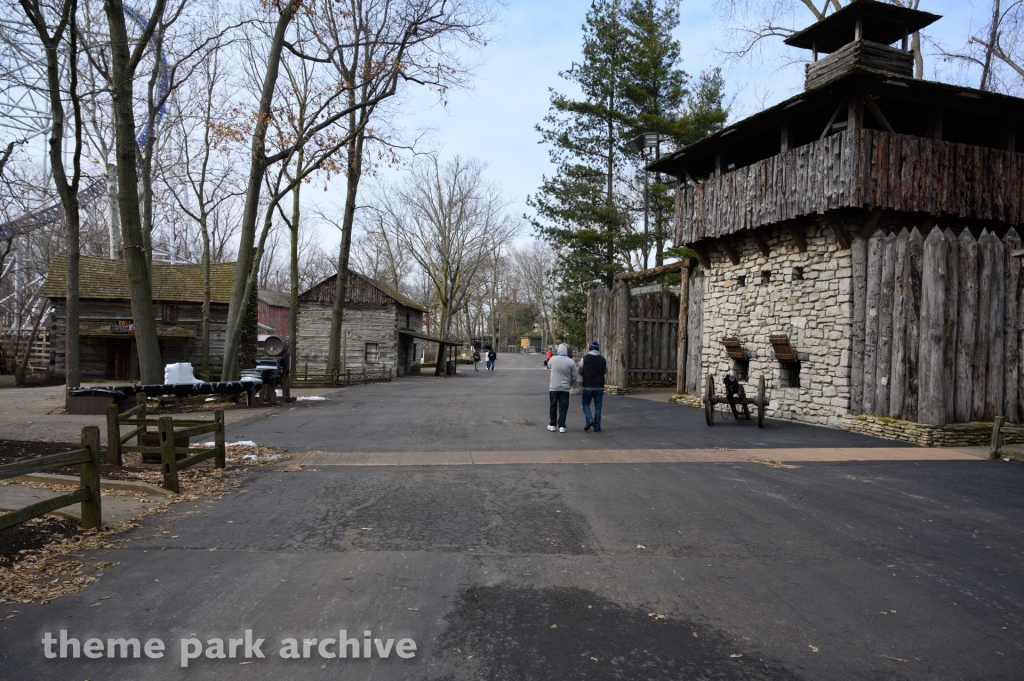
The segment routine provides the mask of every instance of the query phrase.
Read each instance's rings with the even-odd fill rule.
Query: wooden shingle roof
[[[94,257],[80,256],[80,300],[129,300],[130,296],[125,261]],[[152,280],[153,300],[165,302],[203,302],[203,265],[153,263]],[[236,263],[211,264],[211,302],[229,304]],[[59,299],[66,297],[66,260],[64,255],[59,255],[54,261],[40,293],[42,297]]]

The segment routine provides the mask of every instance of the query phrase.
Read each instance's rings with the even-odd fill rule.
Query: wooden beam
[[[615,275],[615,280],[623,280],[627,281],[654,278],[666,274],[678,271],[688,266],[689,258],[679,261],[658,267],[646,270],[634,272],[626,272]]]
[[[834,219],[829,222],[840,247],[845,250],[851,248],[851,240],[841,220]]]
[[[718,178],[722,175],[722,155],[720,151],[715,153],[715,177]]]
[[[770,249],[766,240],[756,231],[751,231],[752,238],[760,251],[766,258],[770,256]]]
[[[787,223],[786,227],[793,239],[798,249],[802,253],[807,253],[807,244],[805,236],[803,232],[798,225],[791,223]]]
[[[1018,249],[1011,252],[1012,257],[1024,257],[1024,249]]]
[[[943,136],[943,118],[941,106],[934,105],[928,108],[927,137],[936,140],[942,140]]]
[[[790,139],[790,128],[788,122],[784,122],[781,127],[780,146],[780,153],[785,153],[791,148]]]
[[[838,115],[846,102],[846,99],[840,101],[819,137],[819,140],[825,138],[828,134]]]
[[[860,231],[860,236],[866,239],[872,235],[876,229],[883,213],[883,209],[880,207],[874,207],[871,211]]]
[[[697,255],[699,263],[706,269],[711,269],[710,259],[706,250],[702,245],[692,244],[689,247],[694,250]]]
[[[896,134],[894,130],[875,102],[872,96],[869,95],[864,98],[864,101],[878,122],[884,127],[886,131],[892,134]]]
[[[733,265],[740,265],[740,258],[733,245],[728,239],[722,238],[720,241],[720,247]]]
[[[688,181],[693,185],[697,186],[697,181],[691,174],[684,166],[680,166],[680,167]]]
[[[1005,119],[1003,123],[1003,145],[1005,150],[1011,152],[1015,152],[1016,134],[1016,121],[1013,119]]]
[[[848,123],[847,130],[858,130],[863,129],[863,100],[859,92],[849,96],[847,110]]]

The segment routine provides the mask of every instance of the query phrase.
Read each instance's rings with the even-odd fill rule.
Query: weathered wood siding
[[[398,346],[398,322],[395,309],[390,307],[371,308],[361,307],[350,308],[345,307],[342,327],[343,369],[360,374],[364,368],[377,373],[385,364],[392,369],[399,365]],[[300,302],[297,335],[297,369],[299,373],[325,373],[327,364],[332,306],[315,302]],[[377,363],[367,364],[365,360],[366,343],[378,343],[379,358]]]
[[[1024,223],[1024,154],[865,129],[845,131],[755,163],[694,186],[679,188],[676,215],[676,245],[683,245],[837,209],[874,207],[939,216],[946,215],[1015,224]]]
[[[162,363],[189,361],[198,369],[201,362],[202,344],[202,304],[190,302],[172,303],[177,306],[177,322],[172,324],[163,320],[164,305],[160,302],[153,307],[158,326],[175,326],[194,331],[193,338],[160,338]],[[80,327],[94,327],[133,319],[130,301],[81,300],[80,305]],[[80,356],[81,376],[83,381],[101,381],[107,379],[107,342],[109,338],[86,335],[80,338]],[[64,299],[51,299],[54,310],[50,328],[51,334],[50,369],[58,374],[65,371],[66,306]],[[210,363],[212,372],[219,373],[222,364],[228,305],[213,302],[210,314]],[[130,339],[134,336],[126,335],[115,338]]]
[[[386,306],[395,304],[395,299],[363,277],[356,273],[349,271],[346,293],[345,307],[352,305]],[[336,287],[336,277],[332,276],[299,296],[300,302],[320,303],[329,306],[333,305]]]

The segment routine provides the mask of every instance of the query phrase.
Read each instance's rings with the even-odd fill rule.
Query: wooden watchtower
[[[676,245],[694,248],[702,267],[689,286],[690,343],[700,343],[701,376],[686,376],[692,390],[706,374],[766,375],[773,390],[769,415],[848,428],[857,414],[941,426],[1003,416],[1021,421],[1024,317],[1019,259],[1009,255],[1022,247],[1015,226],[1024,221],[1024,155],[1016,153],[1016,141],[1024,129],[1024,99],[914,78],[907,37],[941,17],[870,0],[856,0],[785,42],[812,52],[803,92],[660,160],[649,168],[677,177]]]

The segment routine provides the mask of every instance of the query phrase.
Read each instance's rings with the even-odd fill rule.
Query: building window
[[[178,320],[178,305],[166,304],[163,307],[162,319],[164,323],[171,324],[176,324]]]
[[[370,364],[378,363],[379,359],[379,343],[365,343],[365,363]]]
[[[733,359],[733,374],[738,381],[743,382],[747,382],[749,379],[749,360],[743,359],[745,360]]]
[[[761,273],[761,284],[768,284],[771,280],[771,274],[772,274],[770,270],[762,270]]]
[[[801,388],[800,375],[801,362],[780,362],[779,377],[780,387],[789,388]]]
[[[737,287],[745,287],[746,283],[746,277],[745,275],[741,275],[736,278],[736,281]]]
[[[801,265],[800,267],[794,267],[793,270],[792,279],[795,281],[804,279],[804,269]]]

